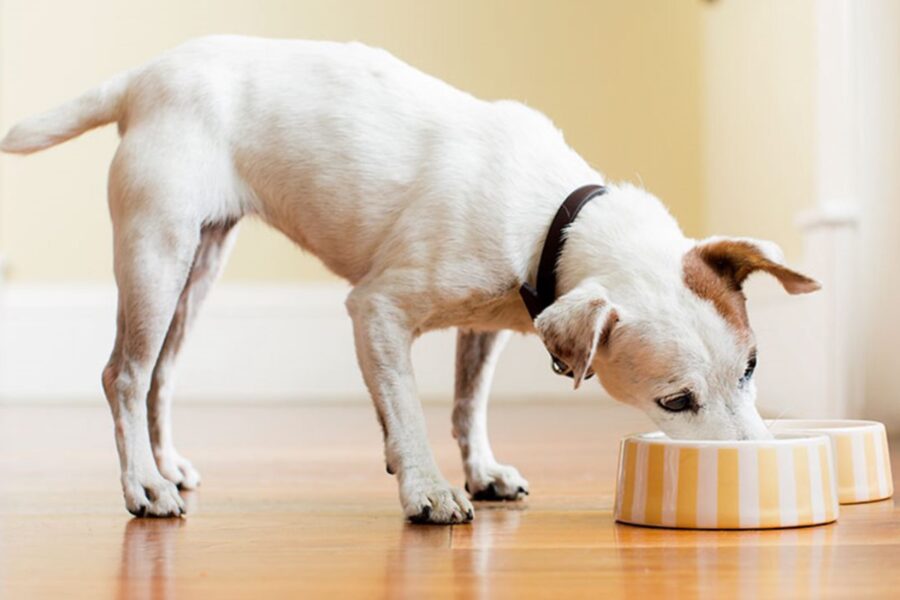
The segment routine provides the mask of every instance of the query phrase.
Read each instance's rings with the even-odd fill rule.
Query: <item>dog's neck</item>
[[[612,301],[627,302],[632,299],[643,298],[646,304],[646,295],[680,284],[682,256],[694,242],[684,236],[678,224],[659,200],[644,190],[630,185],[608,185],[608,192],[585,207],[566,232],[567,241],[557,267],[558,295],[562,295],[588,279],[594,279],[605,287]]]
[[[534,282],[549,226],[567,196],[580,186],[591,183],[605,185],[608,189],[606,194],[588,203],[565,232],[566,243],[557,265],[557,298],[586,280],[595,279],[604,286],[613,301],[642,298],[641,306],[653,306],[645,296],[680,284],[682,256],[694,242],[683,235],[677,223],[662,203],[648,192],[628,184],[610,184],[560,138],[558,144],[540,148],[528,157],[534,168],[523,171],[525,176],[515,181],[505,183],[514,189],[514,199],[505,225],[514,247],[529,248],[529,253],[517,255],[521,262],[514,266],[518,279],[510,293],[510,302],[521,306],[517,287],[524,281]]]

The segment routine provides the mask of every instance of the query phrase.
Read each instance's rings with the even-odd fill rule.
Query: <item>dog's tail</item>
[[[91,129],[119,120],[122,114],[123,102],[131,80],[132,72],[126,72],[116,76],[95,88],[74,99],[44,113],[28,118],[13,126],[0,143],[0,150],[10,153],[27,154],[45,149],[73,138]]]

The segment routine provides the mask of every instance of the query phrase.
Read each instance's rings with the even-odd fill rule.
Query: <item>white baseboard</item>
[[[824,349],[825,333],[823,329],[825,300],[821,293],[801,296],[789,296],[774,279],[760,275],[751,278],[745,287],[750,320],[754,330],[759,351],[759,361],[755,376],[758,390],[757,406],[765,416],[775,418],[815,418],[836,417],[825,404],[825,395],[827,354]]]
[[[822,282],[822,291],[804,296],[787,296],[771,279],[760,276],[751,280],[747,291],[751,321],[757,334],[760,356],[758,383],[760,409],[772,416],[815,418],[858,418],[865,415],[863,400],[864,393],[860,367],[863,354],[858,338],[857,291],[858,268],[856,261],[858,214],[849,204],[827,203],[807,212],[798,218],[804,241],[804,254],[801,269]]]
[[[178,401],[318,401],[365,400],[366,392],[355,359],[351,325],[343,304],[349,288],[339,284],[299,285],[250,285],[220,284],[212,293],[186,345],[178,373]],[[0,289],[0,402],[102,401],[100,376],[114,339],[115,293],[112,285],[36,285],[10,284]],[[534,336],[514,336],[500,361],[494,387],[494,396],[513,399],[550,398],[562,396],[572,399],[571,381],[551,374],[548,355]],[[414,361],[420,394],[424,400],[448,400],[452,397],[456,333],[450,330],[426,334],[414,346]],[[603,395],[595,384],[573,393],[584,399]]]

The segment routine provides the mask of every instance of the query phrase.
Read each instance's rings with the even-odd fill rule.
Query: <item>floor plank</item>
[[[671,531],[615,524],[611,516],[618,439],[625,433],[650,428],[644,416],[628,408],[599,404],[498,405],[491,409],[491,428],[498,456],[518,466],[531,483],[532,494],[523,503],[479,504],[474,524],[452,528],[408,525],[401,519],[394,480],[384,473],[378,428],[371,408],[363,405],[291,407],[182,407],[177,411],[176,438],[204,475],[202,489],[186,495],[190,514],[185,520],[131,520],[122,506],[111,424],[105,407],[0,407],[0,598],[146,598],[395,597],[399,598],[682,597],[690,598],[851,597],[896,597],[900,567],[900,514],[892,501],[842,507],[838,524],[802,529],[736,532]],[[450,481],[463,482],[445,406],[427,409],[430,434],[439,462]],[[900,443],[893,443],[895,483],[897,479]]]

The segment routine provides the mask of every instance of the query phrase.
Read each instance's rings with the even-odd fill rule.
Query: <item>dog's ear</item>
[[[615,309],[610,305],[603,287],[596,283],[591,282],[582,284],[559,298],[542,312],[535,320],[534,324],[538,334],[551,354],[559,358],[572,370],[576,390],[588,373],[595,354],[599,346],[608,343],[610,335],[619,317]]]
[[[698,243],[696,250],[703,261],[717,274],[726,280],[733,289],[740,290],[748,276],[757,271],[763,271],[775,277],[789,294],[807,294],[821,288],[820,284],[811,278],[785,266],[782,252],[778,245],[769,241],[745,238],[711,237]]]

